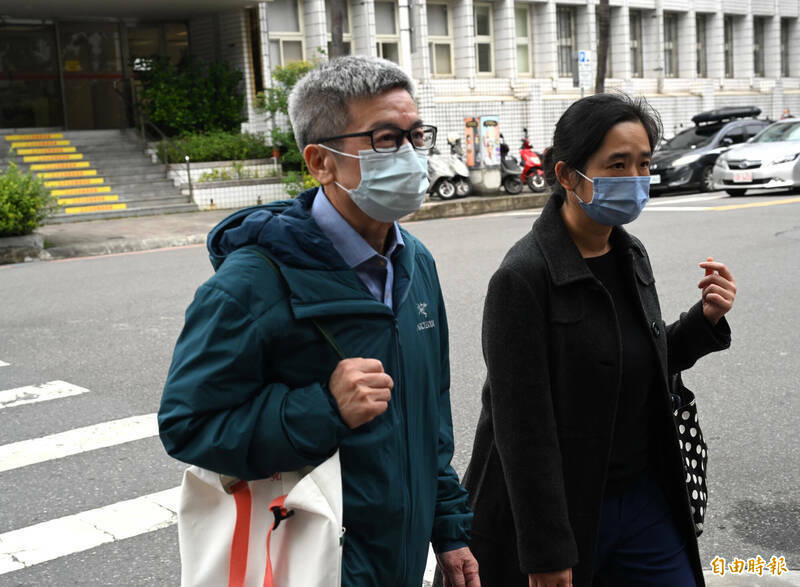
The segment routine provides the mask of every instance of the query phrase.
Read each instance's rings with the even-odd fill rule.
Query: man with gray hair
[[[209,234],[208,247],[216,274],[198,289],[176,347],[159,412],[160,435],[168,453],[181,460],[242,479],[256,479],[319,464],[339,449],[342,477],[345,536],[342,567],[342,586],[421,586],[429,546],[432,542],[446,585],[478,587],[478,567],[468,548],[472,518],[466,494],[450,464],[453,452],[447,319],[434,261],[425,247],[396,221],[419,208],[428,188],[426,156],[435,143],[437,130],[419,119],[412,80],[389,60],[352,56],[322,64],[298,81],[290,97],[290,119],[309,171],[321,185],[291,200],[240,210],[223,221]],[[328,340],[314,327],[320,324]]]

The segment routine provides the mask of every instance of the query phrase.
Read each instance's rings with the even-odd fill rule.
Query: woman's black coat
[[[592,585],[592,566],[621,379],[622,351],[619,328],[611,297],[591,272],[568,233],[560,215],[561,198],[550,199],[529,233],[513,246],[489,283],[483,322],[483,348],[488,371],[471,461],[464,480],[474,511],[472,550],[480,563],[482,587],[528,585],[526,574],[573,568],[574,586]],[[621,228],[612,230],[611,246],[625,251],[625,273],[635,287],[660,366],[659,412],[654,435],[657,439],[655,465],[678,528],[685,540],[698,585],[704,585],[697,543],[693,529],[681,453],[671,411],[667,374],[690,368],[704,354],[729,347],[731,333],[724,318],[714,327],[704,318],[700,301],[669,327],[663,322],[651,266],[643,245]]]

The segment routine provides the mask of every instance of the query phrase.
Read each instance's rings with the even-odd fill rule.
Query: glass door
[[[58,72],[57,47],[53,25],[20,25],[0,23],[0,128],[58,127],[63,125],[63,113]]]
[[[124,104],[114,89],[114,83],[123,78],[119,25],[114,23],[82,23],[64,22],[58,24],[61,43],[61,56],[68,129],[94,129],[121,128],[128,125]]]

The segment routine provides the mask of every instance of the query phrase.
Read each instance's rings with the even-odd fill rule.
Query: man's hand
[[[566,569],[561,571],[529,574],[529,587],[572,587],[572,569]]]
[[[478,563],[467,546],[457,549],[441,553],[436,555],[438,565],[442,573],[444,587],[480,587],[480,580],[478,570]]]
[[[702,292],[703,313],[712,325],[716,325],[723,316],[732,308],[737,291],[734,278],[728,268],[722,263],[714,262],[712,257],[708,257],[707,261],[698,265],[705,270],[705,275],[698,285]]]
[[[351,358],[340,361],[329,380],[329,389],[337,402],[340,414],[344,422],[352,429],[356,428],[370,421],[387,410],[393,386],[393,379],[384,372],[382,364],[378,359]]]

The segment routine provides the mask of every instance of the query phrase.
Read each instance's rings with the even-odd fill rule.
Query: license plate
[[[752,172],[746,171],[741,172],[735,172],[733,175],[733,183],[752,183]]]
[[[651,174],[650,177],[650,184],[653,185],[659,184],[661,183],[661,179],[660,174]]]

